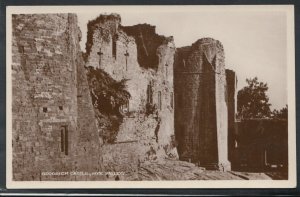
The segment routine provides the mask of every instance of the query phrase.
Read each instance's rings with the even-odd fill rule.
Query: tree
[[[273,110],[272,115],[273,118],[279,119],[283,119],[287,120],[288,118],[288,107],[286,104],[286,106],[279,110]]]
[[[238,94],[237,99],[238,117],[243,119],[254,118],[267,118],[271,116],[271,112],[270,108],[269,99],[266,93],[267,93],[268,87],[267,83],[259,82],[257,77],[256,77],[252,79],[246,79],[246,81],[248,85],[239,91]]]

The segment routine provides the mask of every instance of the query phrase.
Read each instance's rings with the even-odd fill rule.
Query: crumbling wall
[[[137,48],[134,39],[118,29],[120,22],[120,16],[116,14],[111,15],[101,15],[94,20],[89,22],[88,27],[88,38],[92,38],[92,40],[87,40],[86,49],[91,48],[86,53],[86,67],[92,67],[101,69],[107,73],[113,78],[118,81],[122,79],[130,79],[127,83],[127,87],[131,94],[132,98],[129,103],[131,111],[135,111],[140,110],[143,105],[142,101],[139,98],[144,95],[144,90],[148,87],[145,78],[149,78],[139,66],[137,62]],[[141,83],[137,83],[138,80]],[[113,53],[113,48],[115,49]]]
[[[159,59],[157,55],[157,51],[156,51],[159,46],[163,44],[163,42],[167,39],[166,37],[157,35],[155,31],[155,26],[154,26],[147,24],[137,24],[139,25],[129,26],[123,26],[121,27],[124,32],[129,36],[131,36],[135,38],[135,42],[137,43],[137,52],[138,62],[141,67],[157,69],[157,67],[159,63]]]
[[[86,105],[90,99],[87,89],[85,76],[80,74],[84,66],[79,54],[79,47],[80,31],[77,25],[77,17],[73,14],[24,14],[12,16],[13,32],[12,47],[13,59],[12,67],[13,105],[12,115],[13,127],[13,180],[81,180],[83,176],[43,176],[42,172],[57,172],[77,170],[94,170],[98,168],[97,162],[89,160],[98,157],[99,143],[91,105]],[[89,158],[84,157],[87,151]]]
[[[13,55],[12,72],[13,104],[12,108],[13,134],[13,180],[101,180],[106,177],[96,176],[43,176],[42,172],[69,172],[73,171],[94,172],[105,170],[117,170],[129,172],[129,177],[118,177],[118,179],[136,179],[138,169],[141,164],[167,158],[178,158],[177,147],[181,159],[197,163],[202,166],[226,170],[230,168],[227,151],[228,125],[231,133],[234,116],[234,78],[231,72],[225,72],[223,47],[220,42],[209,38],[199,40],[190,47],[179,48],[174,59],[176,49],[172,37],[166,37],[155,34],[155,27],[147,24],[131,26],[132,27],[121,26],[121,18],[118,14],[102,15],[88,23],[88,35],[85,54],[81,54],[79,44],[81,35],[75,14],[35,14],[31,15],[13,15],[13,28],[12,51]],[[121,106],[118,111],[123,117],[114,140],[102,146],[102,128],[98,127],[94,119],[111,118],[105,114],[98,115],[90,95],[93,94],[93,83],[88,84],[86,66],[98,69],[116,81],[126,80],[126,89],[131,95],[129,102]],[[176,135],[174,135],[174,110],[175,112]],[[175,73],[175,93],[173,89],[173,77]],[[173,64],[175,69],[173,74]]]
[[[228,124],[226,99],[227,101],[226,88],[226,82],[223,47],[220,42],[209,38],[205,38],[199,40],[189,47],[178,48],[175,58],[174,70],[175,72],[174,86],[175,90],[175,128],[176,138],[180,140],[178,150],[181,159],[190,161],[209,168],[216,168],[226,170],[231,167],[228,161],[227,142],[227,126]]]
[[[146,126],[149,119],[153,120],[155,123],[148,126],[144,132],[152,135],[154,141],[157,145],[156,151],[160,158],[167,155],[165,149],[168,151],[175,148],[170,145],[174,134],[174,121],[173,117],[174,113],[173,104],[173,65],[175,49],[174,43],[172,38],[166,38],[155,33],[155,27],[148,25],[140,25],[129,27],[120,26],[121,17],[115,13],[110,15],[101,15],[94,20],[89,22],[88,27],[88,40],[86,45],[89,49],[85,55],[86,67],[93,67],[96,69],[100,69],[107,73],[115,80],[119,81],[123,79],[128,79],[126,83],[126,90],[130,93],[131,97],[127,105],[121,107],[120,111],[123,111],[124,119],[120,127],[119,133],[116,139],[116,143],[126,141],[134,141],[139,138],[140,133],[134,124],[129,124],[129,122],[139,122],[138,127],[142,127]],[[150,142],[144,144],[140,143],[136,146],[140,153],[146,157],[146,152],[151,148]],[[143,42],[139,39],[140,32],[143,37]],[[147,147],[143,152],[142,146]],[[149,55],[144,55],[146,50]]]

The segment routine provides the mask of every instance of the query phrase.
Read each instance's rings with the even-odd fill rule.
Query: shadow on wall
[[[121,29],[129,36],[130,36],[134,37],[137,44],[137,50],[138,62],[140,66],[144,68],[148,68],[157,69],[159,63],[159,59],[157,55],[157,48],[162,45],[164,41],[168,40],[166,37],[156,34],[155,30],[155,26],[154,26],[147,24],[137,24],[139,25],[129,26],[121,26]]]

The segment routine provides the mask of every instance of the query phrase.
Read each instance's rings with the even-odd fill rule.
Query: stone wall
[[[137,24],[139,25],[129,26],[123,26],[121,27],[124,32],[129,36],[130,36],[134,37],[135,41],[137,44],[137,52],[138,62],[140,66],[144,68],[148,68],[157,69],[157,68],[159,64],[159,58],[157,55],[157,48],[165,42],[169,42],[167,41],[173,42],[172,37],[168,38],[161,36],[157,35],[155,31],[155,26],[154,26],[147,24]]]
[[[166,37],[156,34],[154,26],[143,24],[132,26],[121,26],[121,18],[118,14],[102,15],[89,23],[85,55],[81,53],[79,45],[81,33],[77,25],[77,18],[75,14],[33,14],[31,15],[13,15],[12,64],[12,79],[13,163],[13,180],[102,180],[106,177],[96,176],[43,176],[41,172],[69,172],[73,171],[94,172],[112,170],[125,171],[129,174],[117,179],[124,180],[135,180],[139,166],[145,163],[168,158],[177,159],[186,160],[209,168],[229,170],[227,137],[234,129],[235,94],[236,78],[234,72],[225,70],[223,47],[220,42],[209,38],[200,39],[191,46],[176,49],[172,37]],[[87,66],[102,70],[102,74],[109,76],[116,82],[126,79],[126,89],[131,95],[129,102],[119,108],[122,117],[115,140],[106,145],[102,141],[103,128],[99,127],[99,118],[105,119],[105,114],[98,113],[91,99],[92,88],[87,79]],[[173,79],[175,87],[173,90]]]
[[[235,134],[236,111],[237,103],[237,93],[236,89],[237,85],[237,78],[235,72],[231,70],[227,69],[226,70],[226,76],[227,90],[226,88],[227,93],[227,97],[228,115],[228,151],[229,155],[228,156],[230,161],[232,160],[235,144],[234,140]]]
[[[232,160],[232,164],[235,170],[252,171],[265,171],[274,167],[280,170],[287,171],[288,167],[288,120],[272,119],[246,119],[248,120],[243,120],[236,123],[236,133],[234,138],[236,146],[234,147]]]
[[[77,17],[73,14],[30,14],[26,15],[13,15],[12,20],[13,27],[12,50],[13,57],[12,70],[12,92],[13,150],[13,180],[81,180],[83,176],[42,176],[42,172],[69,171],[77,170],[94,171],[99,169],[99,140],[94,119],[94,112],[91,103],[84,68],[83,60],[80,53],[79,42],[81,33],[77,25]]]
[[[126,90],[130,93],[131,97],[127,106],[122,107],[120,110],[125,110],[124,116],[116,143],[126,141],[133,141],[138,140],[140,133],[136,132],[139,128],[132,123],[139,121],[138,127],[146,128],[145,132],[151,135],[157,145],[156,148],[157,155],[167,156],[163,147],[170,146],[174,132],[173,85],[173,65],[175,49],[174,43],[171,37],[168,38],[155,34],[155,27],[146,24],[133,26],[129,27],[121,26],[121,19],[119,15],[115,14],[110,15],[101,15],[94,20],[89,22],[88,27],[88,39],[86,45],[87,51],[85,55],[86,67],[92,67],[103,70],[116,80],[128,79]],[[139,143],[136,148],[140,150],[140,154],[146,156],[146,152],[151,149],[151,140],[145,144]],[[148,127],[144,127],[147,123],[148,119],[152,119],[156,122]]]
[[[230,165],[228,161],[227,139],[228,129],[226,83],[224,56],[223,46],[220,42],[209,38],[205,38],[197,41],[189,47],[178,48],[175,58],[174,70],[175,72],[174,84],[175,92],[175,129],[176,137],[179,141],[179,145],[178,149],[180,159],[190,161],[209,168],[216,168],[224,170],[230,169]]]

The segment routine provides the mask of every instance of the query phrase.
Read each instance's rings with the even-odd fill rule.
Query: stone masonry
[[[237,97],[237,90],[236,92],[237,84],[237,77],[234,71],[227,69],[226,70],[226,75],[227,93],[227,97],[228,117],[228,157],[230,162],[232,163],[234,150],[236,145],[235,142],[236,131],[235,127],[236,117]]]
[[[100,146],[94,115],[85,72],[83,59],[80,51],[79,44],[81,33],[77,25],[77,18],[75,14],[35,14],[31,15],[13,15],[12,20],[13,27],[12,52],[13,56],[12,71],[12,95],[13,147],[13,180],[21,181],[40,180],[85,180],[86,176],[43,176],[43,172],[82,171],[99,171],[100,166],[99,162]]]
[[[230,170],[230,164],[228,160],[228,149],[227,145],[228,131],[228,109],[227,104],[225,64],[224,59],[224,52],[222,44],[220,42],[210,38],[204,38],[197,41],[189,47],[178,48],[176,54],[174,67],[175,75],[174,83],[175,89],[175,127],[176,137],[179,141],[179,145],[178,150],[180,159],[189,161],[205,167],[213,169]]]
[[[101,15],[88,23],[88,31],[85,55],[81,51],[79,45],[81,34],[75,14],[21,14],[12,16],[12,91],[13,181],[78,180],[140,180],[138,174],[140,166],[151,166],[156,162],[163,163],[167,162],[192,167],[195,172],[199,170],[196,166],[177,159],[188,161],[210,169],[230,170],[230,163],[228,159],[228,150],[234,146],[233,138],[236,102],[236,77],[233,71],[225,70],[225,61],[223,45],[218,41],[210,38],[200,39],[190,46],[175,49],[173,37],[158,36],[153,25],[141,24],[130,26],[122,26],[119,14]],[[87,67],[92,67],[103,71],[116,81],[126,80],[126,89],[131,96],[128,102],[119,108],[122,118],[115,141],[103,144],[99,122],[95,115],[96,110],[91,98],[92,91],[87,79]],[[113,177],[89,176],[44,176],[44,172],[81,172],[125,171],[127,176]]]
[[[129,79],[126,83],[128,92],[132,95],[128,105],[123,107],[122,110],[126,110],[125,116],[115,143],[133,143],[138,140],[139,143],[135,146],[138,153],[133,154],[140,155],[142,161],[147,156],[147,152],[154,150],[156,157],[161,158],[166,156],[171,149],[177,158],[177,153],[176,148],[171,145],[172,137],[174,138],[174,129],[173,76],[173,65],[175,50],[175,46],[172,37],[166,37],[155,34],[155,27],[147,24],[143,24],[132,26],[121,26],[121,17],[117,14],[110,15],[101,15],[94,20],[89,22],[88,27],[88,37],[86,47],[86,67],[90,66],[105,71],[116,80]],[[147,116],[147,105],[156,108],[151,114]],[[125,158],[120,158],[120,160],[125,160]]]

